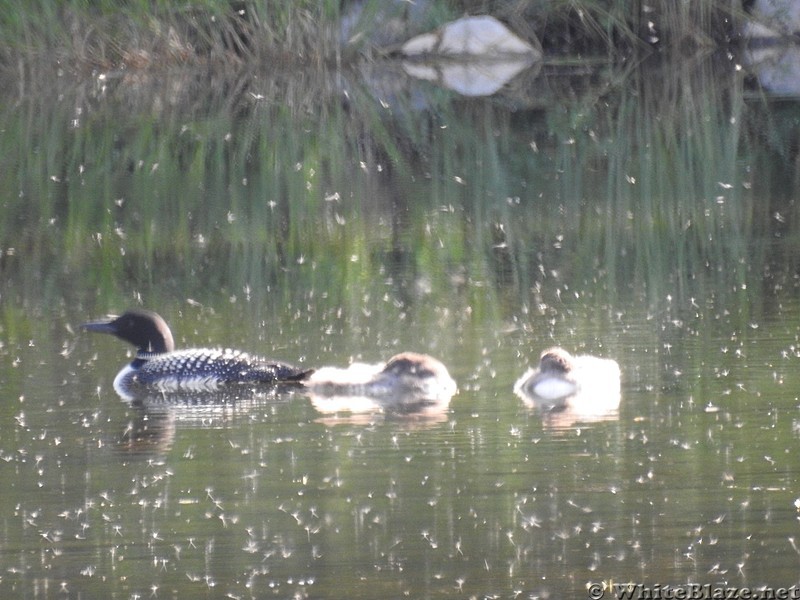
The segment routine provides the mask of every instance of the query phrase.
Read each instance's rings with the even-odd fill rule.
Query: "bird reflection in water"
[[[280,387],[267,391],[253,389],[247,390],[216,392],[181,392],[140,394],[126,402],[134,412],[131,421],[126,424],[115,445],[117,450],[124,453],[149,457],[161,455],[169,451],[173,445],[178,427],[208,427],[213,423],[223,423],[238,416],[251,413],[257,408],[286,403],[291,400],[295,386],[285,389]]]

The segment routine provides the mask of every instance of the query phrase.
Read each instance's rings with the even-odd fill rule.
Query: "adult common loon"
[[[386,364],[353,363],[348,368],[323,367],[310,376],[306,383],[313,405],[322,413],[345,412],[372,412],[381,410],[396,414],[411,414],[445,409],[458,388],[444,364],[429,355],[410,352],[404,352],[390,358]]]
[[[138,349],[134,360],[120,371],[114,381],[114,388],[120,396],[130,399],[136,396],[137,390],[178,391],[211,391],[235,384],[276,384],[280,383],[300,385],[314,371],[301,369],[236,350],[226,349],[196,349],[176,350],[171,332],[163,318],[154,311],[130,310],[119,316],[111,316],[106,319],[84,323],[81,328],[90,331],[111,334],[134,345]]]
[[[515,384],[514,391],[528,403],[537,407],[555,410],[570,408],[586,412],[602,412],[617,409],[620,399],[620,369],[616,361],[592,356],[573,356],[561,347],[553,347],[542,352],[538,367],[527,371]]]

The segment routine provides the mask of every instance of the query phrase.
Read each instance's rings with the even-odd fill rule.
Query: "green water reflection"
[[[742,72],[713,58],[619,69],[607,67],[578,83],[546,69],[537,81],[550,96],[466,101],[437,89],[377,88],[357,73],[218,76],[180,72],[156,82],[129,77],[74,86],[60,82],[55,93],[2,96],[0,251],[0,595],[14,597],[315,597],[581,597],[589,581],[788,586],[797,583],[798,321],[797,107],[752,93]],[[253,395],[224,407],[194,406],[142,411],[117,399],[110,384],[129,354],[118,340],[89,338],[75,329],[85,319],[139,304],[160,311],[172,325],[178,345],[230,345],[310,366],[385,359],[403,349],[440,357],[460,386],[440,419],[403,419],[386,415],[322,418],[302,393]],[[620,419],[596,423],[560,422],[527,410],[512,393],[512,384],[543,347],[554,344],[616,358],[624,370]]]

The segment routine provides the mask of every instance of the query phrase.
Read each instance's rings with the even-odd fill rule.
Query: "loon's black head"
[[[120,316],[112,316],[107,319],[83,324],[82,328],[91,331],[111,334],[132,344],[141,352],[161,353],[174,351],[174,341],[169,328],[161,316],[151,311],[137,309],[128,311]]]

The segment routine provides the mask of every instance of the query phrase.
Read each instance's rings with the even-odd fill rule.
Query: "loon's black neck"
[[[139,355],[156,354],[174,351],[175,347],[171,331],[162,317],[155,312],[139,309],[128,311],[118,317],[112,316],[107,319],[86,323],[81,326],[85,329],[91,331],[111,334],[134,345],[137,349]]]

